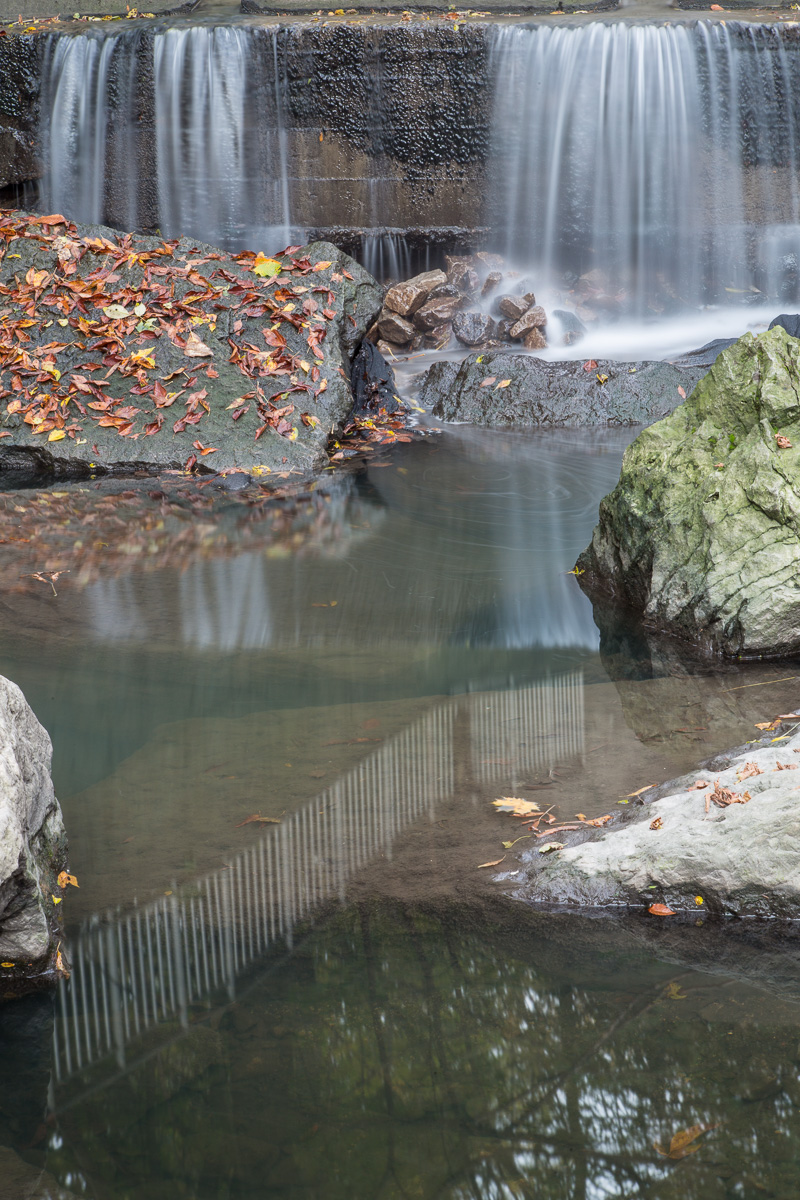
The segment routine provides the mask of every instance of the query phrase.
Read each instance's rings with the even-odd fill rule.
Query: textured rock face
[[[440,286],[447,284],[447,276],[442,270],[436,270],[421,274],[410,279],[389,289],[385,299],[386,308],[403,317],[411,317],[425,302],[431,293]]]
[[[526,894],[536,902],[585,907],[646,906],[662,902],[677,913],[792,917],[800,916],[800,807],[797,800],[799,733],[784,742],[738,753],[710,770],[700,770],[663,788],[669,793],[645,806],[642,816],[595,840],[567,848],[546,859],[537,854],[529,859],[531,889]],[[737,798],[722,808],[708,798],[717,783]],[[692,788],[699,779],[710,785],[700,789]]]
[[[682,370],[667,363],[635,363],[601,362],[587,372],[581,362],[546,362],[532,356],[499,350],[481,355],[480,363],[474,356],[460,362],[438,362],[429,369],[423,385],[421,403],[442,419],[491,426],[514,425],[532,427],[554,425],[588,426],[608,424],[631,425],[656,420],[672,410],[681,401],[680,386],[687,395],[703,371]],[[497,386],[508,380],[506,387]]]
[[[602,502],[592,544],[579,559],[580,582],[595,598],[619,601],[642,617],[647,627],[688,639],[707,652],[724,655],[777,656],[800,649],[800,589],[797,572],[800,555],[800,343],[778,327],[756,336],[748,334],[721,354],[686,402],[664,420],[644,431],[626,451],[619,484]]]
[[[66,841],[60,807],[55,797],[50,772],[52,749],[49,737],[34,715],[19,688],[0,676],[0,960],[14,962],[21,970],[46,957],[51,949],[51,936],[56,924],[52,894],[58,892],[56,877],[64,865]]]
[[[52,226],[26,214],[10,213],[0,217],[0,284],[5,314],[0,339],[0,471],[35,468],[58,475],[84,475],[100,470],[179,468],[193,459],[213,471],[240,469],[261,475],[288,470],[307,474],[327,464],[327,437],[346,419],[353,401],[348,377],[355,352],[380,307],[380,288],[366,271],[330,243],[314,243],[278,260],[267,260],[268,276],[259,275],[255,256],[232,256],[186,238],[173,242],[58,221]]]

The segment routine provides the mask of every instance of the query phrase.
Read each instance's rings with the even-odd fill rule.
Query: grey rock
[[[461,294],[458,288],[453,284],[447,282],[434,288],[430,294],[429,299],[436,299],[444,297],[459,297]]]
[[[795,338],[800,338],[800,314],[780,314],[769,324],[769,329],[780,326],[791,336]]]
[[[453,333],[459,342],[470,347],[479,346],[490,340],[494,336],[495,322],[491,317],[483,313],[473,310],[465,312],[459,312],[455,314],[452,324]]]
[[[468,261],[461,261],[454,264],[447,272],[448,280],[457,287],[459,291],[467,295],[473,295],[479,286],[480,279],[477,272]]]
[[[526,311],[522,317],[513,325],[509,332],[511,339],[521,339],[531,330],[535,328],[541,328],[547,325],[547,318],[544,307],[535,305]]]
[[[500,340],[505,341],[510,341],[509,331],[516,320],[509,318],[503,318],[497,322],[495,332],[495,337]]]
[[[672,411],[681,400],[679,386],[689,393],[702,372],[684,371],[667,363],[651,362],[637,363],[599,362],[596,370],[585,371],[581,362],[548,362],[531,355],[500,349],[483,354],[481,364],[472,355],[460,363],[434,363],[427,373],[422,385],[421,404],[442,419],[491,426],[558,426],[629,425],[650,422]],[[491,375],[498,381],[510,378],[511,384],[503,389],[480,386]],[[606,375],[607,382],[600,384],[597,377]]]
[[[390,288],[385,297],[384,306],[403,317],[410,317],[423,305],[430,294],[435,288],[448,282],[447,275],[441,269],[423,273]]]
[[[238,468],[265,475],[274,470],[310,474],[326,464],[329,432],[343,425],[353,401],[348,379],[353,356],[380,309],[380,288],[364,269],[330,243],[316,242],[294,253],[295,261],[309,261],[307,274],[288,274],[292,264],[285,259],[280,276],[262,280],[225,252],[190,239],[180,239],[167,256],[161,238],[131,234],[130,248],[151,260],[120,263],[102,243],[87,250],[84,238],[102,238],[123,251],[119,233],[103,227],[70,224],[59,228],[80,254],[75,275],[68,275],[58,257],[59,243],[20,213],[22,236],[9,239],[0,268],[0,282],[7,285],[34,268],[51,276],[48,290],[36,303],[37,326],[29,328],[26,348],[34,357],[52,341],[53,295],[60,299],[70,283],[113,264],[119,280],[108,292],[128,288],[133,296],[126,317],[109,317],[92,308],[97,334],[82,330],[74,313],[59,337],[66,343],[56,356],[60,379],[49,386],[49,394],[70,404],[57,418],[65,423],[67,436],[50,442],[51,427],[37,433],[12,408],[17,397],[12,377],[22,369],[7,356],[0,372],[0,432],[12,434],[0,442],[0,472],[37,471],[57,477],[85,477],[95,473],[182,468],[194,453],[195,440],[216,448],[212,456],[199,459],[200,468],[219,470]],[[75,379],[107,352],[96,344],[106,325],[120,341],[119,357],[130,365],[115,373],[109,394],[127,410],[130,424],[124,436],[112,425],[99,425],[100,413],[85,407],[97,397],[80,391]],[[274,322],[285,339],[286,355],[311,362],[319,369],[319,385],[301,370],[285,421],[285,437],[264,417],[287,403],[278,399],[287,389],[287,376],[271,374],[268,359],[284,351],[265,342],[264,329]],[[173,303],[211,291],[211,296],[193,302],[206,322],[193,331],[205,346],[200,355],[187,355],[188,318],[165,307],[173,287]],[[282,286],[304,286],[291,312],[306,306],[305,327],[272,318],[273,294]],[[156,406],[155,385],[178,371],[188,384],[171,406]],[[234,401],[254,390],[257,381],[262,395],[242,401],[246,411],[233,421]],[[27,312],[11,294],[5,299],[12,319]],[[131,355],[146,354],[150,364],[136,372]],[[307,337],[318,329],[320,358],[313,354]],[[319,421],[309,427],[299,419],[303,410],[314,412]],[[139,296],[147,309],[141,321],[132,311]],[[22,370],[24,386],[36,381],[36,370]],[[36,400],[29,394],[20,400],[35,415]],[[145,282],[145,273],[152,268],[169,272]],[[313,287],[329,289],[332,299],[311,293]],[[253,295],[244,307],[242,283]],[[167,282],[162,298],[153,290]],[[163,384],[181,393],[181,383]],[[311,264],[328,264],[311,274]],[[182,418],[200,417],[196,425]]]
[[[539,903],[598,908],[647,907],[653,902],[664,903],[677,913],[797,918],[800,914],[800,807],[797,802],[799,733],[783,743],[744,750],[728,758],[723,770],[703,768],[659,789],[659,797],[597,838],[564,849],[545,859],[538,853],[528,858],[528,893]],[[717,782],[734,793],[738,800],[722,808],[707,800]],[[747,763],[753,763],[761,773],[739,780]],[[699,790],[687,790],[700,778],[711,785]]]
[[[460,297],[455,297],[444,297],[426,302],[414,315],[414,324],[416,328],[424,332],[428,332],[442,325],[451,321],[462,305]]]
[[[476,260],[491,272],[499,272],[505,265],[505,261],[502,256],[491,252],[483,251],[478,251],[475,256]]]
[[[570,346],[581,340],[587,331],[584,323],[576,313],[568,310],[554,309],[551,315],[560,322],[563,332],[563,343]]]
[[[58,892],[56,877],[65,864],[66,839],[60,807],[55,797],[50,771],[52,748],[49,737],[32,712],[21,691],[14,683],[0,676],[0,773],[3,783],[0,793],[0,959],[13,962],[25,975],[30,963],[41,964],[53,950],[53,934],[57,926],[56,909],[50,897]]]
[[[403,317],[388,309],[384,309],[381,313],[377,324],[379,333],[381,338],[395,345],[406,345],[412,340],[416,332],[415,327]]]
[[[641,433],[625,453],[619,484],[602,502],[591,545],[582,555],[580,583],[599,603],[624,604],[651,629],[684,639],[699,652],[727,656],[780,656],[800,651],[800,593],[796,582],[800,537],[800,404],[796,385],[800,372],[800,343],[779,326],[756,336],[748,333],[722,353],[686,401],[672,415]]]
[[[503,295],[497,299],[494,306],[496,311],[505,317],[510,319],[513,324],[517,321],[526,313],[529,306],[521,296],[507,295]]]

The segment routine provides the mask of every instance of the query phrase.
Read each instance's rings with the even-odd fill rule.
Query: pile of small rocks
[[[426,348],[444,349],[454,338],[462,345],[471,348],[488,348],[516,341],[529,350],[546,349],[547,314],[542,306],[538,305],[529,280],[506,268],[502,257],[486,252],[467,256],[445,256],[445,270],[428,271],[388,288],[379,317],[367,335],[384,354],[394,355]],[[576,336],[567,333],[568,340],[576,340]]]

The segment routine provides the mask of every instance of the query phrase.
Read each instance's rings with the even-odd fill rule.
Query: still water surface
[[[82,884],[64,903],[73,976],[55,1005],[38,999],[0,1009],[0,1160],[45,1169],[73,1195],[114,1198],[205,1197],[744,1197],[797,1195],[799,981],[757,946],[721,957],[715,940],[650,945],[650,933],[533,915],[509,898],[523,844],[505,854],[502,883],[477,864],[501,858],[510,827],[490,803],[504,793],[545,800],[560,815],[607,812],[643,784],[667,779],[750,735],[754,722],[795,705],[799,667],[784,663],[699,672],[675,655],[598,628],[570,569],[590,536],[599,500],[614,484],[631,430],[508,434],[456,429],[405,448],[276,511],[213,490],[181,510],[146,483],[76,487],[36,498],[61,540],[19,542],[0,571],[0,671],[19,683],[54,740],[54,775],[71,841],[71,867]],[[677,1131],[709,1125],[680,1160],[661,1156]],[[40,569],[69,571],[53,590],[18,576]]]

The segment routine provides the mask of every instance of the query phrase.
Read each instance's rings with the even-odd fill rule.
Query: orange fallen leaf
[[[632,798],[640,795],[644,792],[656,786],[657,785],[652,784],[646,785],[634,792],[627,795],[627,798]]]
[[[656,817],[650,824],[649,828],[652,830],[658,830],[662,828],[663,824],[663,819],[660,817]]]
[[[482,388],[489,386],[496,381],[497,376],[490,376],[485,378],[479,386]]]
[[[258,814],[252,814],[244,820],[236,825],[235,828],[238,828],[250,823],[271,824],[280,824],[280,820],[272,817],[263,817]]]
[[[58,885],[63,891],[69,884],[77,888],[79,885],[75,876],[70,874],[66,871],[61,871],[57,878]]]
[[[490,868],[501,864],[504,860],[506,856],[504,855],[502,858],[488,862],[483,863],[478,865],[477,869]]]
[[[704,789],[710,786],[710,782],[703,780],[697,780],[694,784],[690,785],[687,791]]]
[[[665,905],[660,903],[655,903],[650,905],[647,911],[652,915],[663,916],[675,915],[675,912]]]
[[[203,446],[199,440],[193,441],[193,447],[199,451],[202,456],[217,452],[218,452],[218,448]]]
[[[748,778],[759,775],[763,773],[756,763],[752,762],[747,762],[737,773],[737,779],[741,782]]]
[[[790,439],[782,435],[776,434],[775,436],[776,444],[779,449],[785,449],[793,447]]]
[[[671,1139],[667,1149],[654,1141],[653,1145],[658,1153],[673,1160],[681,1159],[697,1151],[700,1147],[695,1143],[702,1134],[718,1126],[711,1124],[705,1125],[696,1125],[677,1132]]]
[[[677,386],[677,390],[681,397],[684,399],[686,398],[686,394],[685,389],[681,386]]]

